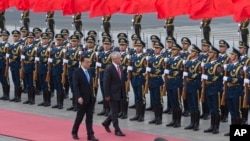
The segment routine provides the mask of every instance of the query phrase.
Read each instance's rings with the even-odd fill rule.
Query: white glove
[[[10,54],[6,53],[6,58],[9,58]]]
[[[52,58],[48,58],[48,62],[51,63],[53,62],[53,59]]]
[[[26,58],[25,57],[24,55],[21,55],[21,58],[22,60]]]
[[[165,69],[164,72],[165,74],[169,74],[169,70],[167,69]]]
[[[185,65],[187,61],[185,60],[183,60],[182,64],[183,62],[183,65]]]
[[[145,49],[143,49],[143,53],[146,53],[148,51]]]
[[[67,50],[64,48],[63,51],[65,54]]]
[[[5,46],[7,49],[9,46],[8,42]]]
[[[80,52],[77,54],[81,55],[82,53],[82,51],[78,51]]]
[[[51,50],[50,46],[47,50],[50,52]]]
[[[183,76],[188,76],[188,72],[183,72]]]
[[[68,62],[68,60],[67,59],[63,59],[63,64],[67,64]]]
[[[150,67],[146,67],[146,72],[151,72],[151,68]]]
[[[101,63],[97,62],[96,63],[96,67],[101,67]]]
[[[202,62],[201,65],[201,67],[204,67],[206,63],[204,62]]]
[[[223,79],[224,83],[226,81],[228,81],[228,77],[226,76],[224,76]]]
[[[168,62],[168,58],[166,58],[168,57],[164,58],[164,62]]]
[[[223,64],[225,65],[223,66],[225,71],[227,68],[227,64]]]
[[[244,84],[249,84],[249,79],[245,78],[244,79]]]
[[[128,71],[132,71],[133,69],[133,67],[132,66],[128,66],[127,69]]]
[[[99,54],[99,52],[95,52],[95,55],[98,56]]]
[[[34,50],[37,51],[37,47],[34,47]]]
[[[150,60],[151,57],[150,56],[146,56],[146,59],[147,61]]]
[[[39,57],[35,57],[35,61],[38,62],[40,61],[40,58]]]
[[[131,56],[129,54],[126,56],[128,60],[129,58],[130,60]]]
[[[247,70],[247,66],[244,66],[243,69],[245,72]]]
[[[207,80],[208,79],[208,75],[202,74],[201,77],[202,79]]]

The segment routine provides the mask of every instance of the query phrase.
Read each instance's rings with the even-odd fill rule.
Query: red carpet
[[[9,136],[22,139],[36,141],[69,141],[73,140],[71,137],[71,131],[73,120],[68,120],[59,118],[49,117],[31,114],[0,109],[0,117],[1,121],[0,126],[0,135]],[[108,134],[101,125],[94,125],[95,136],[101,141],[152,141],[159,136],[140,132],[136,132],[127,130],[123,130],[127,137],[119,137],[115,136],[113,132]],[[80,128],[79,133],[80,140],[85,141],[87,137],[86,132],[85,126],[81,124]],[[184,141],[186,140],[165,136],[161,136],[169,141]]]

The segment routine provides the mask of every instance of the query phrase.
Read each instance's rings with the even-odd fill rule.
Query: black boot
[[[147,111],[152,111],[153,109],[152,104],[152,100],[150,98],[150,106],[145,109]]]
[[[242,120],[241,124],[244,125],[248,125],[248,108],[243,108],[241,109],[242,113],[242,119],[241,122]]]
[[[76,100],[74,95],[73,93],[72,99],[71,103],[72,101],[72,105],[70,107],[65,110],[70,111],[71,111],[75,109],[76,105]],[[65,96],[64,97],[65,99]]]
[[[104,102],[104,100],[102,100],[97,103],[99,104],[103,104]]]
[[[200,130],[199,129],[200,113],[199,111],[194,113],[196,114],[195,115],[194,126],[193,130],[196,131]]]
[[[236,118],[235,117],[231,117],[231,125],[236,125]],[[226,133],[225,132],[224,136],[229,136],[230,134],[230,132]]]
[[[211,115],[211,119],[210,126],[208,129],[204,130],[205,133],[209,133],[213,131],[214,130],[215,122],[215,115]]]
[[[172,117],[172,121],[169,123],[165,125],[167,126],[173,126],[175,123],[177,118],[176,117],[176,110],[173,110]]]
[[[17,86],[15,86],[14,91],[14,98],[10,99],[11,102],[15,102],[16,101],[18,97],[19,87]]]
[[[19,86],[18,88],[17,97],[16,101],[14,102],[21,102],[22,89],[23,88]]]
[[[172,114],[173,111],[170,104],[169,99],[167,99],[167,106],[166,110],[163,111],[163,113]]]
[[[28,90],[27,95],[28,95],[28,99],[24,102],[22,103],[25,104],[30,104],[31,100],[31,90]]]
[[[60,93],[59,96],[60,94],[59,99],[59,104],[58,109],[63,109],[64,101],[64,93]]]
[[[9,92],[10,86],[8,85],[2,85],[3,91],[3,95],[0,99],[3,100],[9,100]]]
[[[43,94],[43,102],[38,104],[38,106],[44,106],[45,105],[46,97],[46,93],[44,89],[42,96]]]
[[[103,110],[99,113],[96,115],[100,116],[105,115],[106,111],[105,107],[106,109],[106,106],[104,102],[103,103]]]
[[[162,119],[163,107],[162,106],[158,106],[156,109],[157,113],[156,111],[157,115],[155,116],[157,116],[155,124],[158,125],[162,124]]]
[[[227,106],[221,106],[221,115],[222,113],[221,118],[221,122],[228,122],[228,110]]]
[[[139,112],[140,110],[139,119],[138,117],[138,122],[140,122],[144,121],[145,109],[145,104],[141,104],[139,110],[140,108]]]
[[[181,121],[182,111],[180,110],[176,110],[176,121],[174,125],[172,126],[175,128],[177,128],[181,126]]]
[[[215,115],[214,124],[214,128],[212,132],[214,134],[218,134],[219,133],[220,119],[220,115],[218,114],[219,115]]]
[[[136,109],[136,115],[132,118],[130,118],[130,121],[134,121],[138,120],[139,116],[140,113],[138,112],[140,112],[139,109],[140,108],[138,104],[137,103],[135,107]]]
[[[205,101],[202,103],[202,112],[204,113],[201,116],[200,118],[204,119],[204,120],[208,120],[209,119],[209,109],[208,108],[207,102]],[[206,100],[206,99],[205,99]]]
[[[128,107],[132,109],[136,108],[135,104],[130,106]]]
[[[46,90],[45,92],[46,98],[44,106],[47,107],[51,105],[51,95],[50,91]]]
[[[189,125],[183,129],[189,130],[187,129],[193,129],[194,128],[194,124],[195,114],[194,112],[191,112],[191,116],[190,121],[191,121]]]
[[[60,100],[60,96],[59,95],[61,94],[57,93],[56,96],[57,100],[57,104],[51,107],[54,108],[58,108],[59,106]]]
[[[156,122],[157,117],[158,119],[157,115],[158,117],[157,113],[158,115],[157,111],[158,113],[157,108],[158,107],[153,107],[154,115],[155,115],[154,119],[148,122],[150,124],[155,124]]]
[[[187,100],[183,100],[183,104],[184,110],[182,114],[185,118],[186,117],[190,115],[190,112],[188,110],[187,105],[188,107]]]
[[[31,95],[30,93],[31,97],[31,100],[30,105],[34,105],[35,103],[35,98],[36,92],[34,88],[31,88],[30,92],[31,90]]]
[[[121,117],[119,118],[123,119],[127,119],[128,106],[128,102],[126,100],[123,104],[123,112],[121,113],[123,113]]]

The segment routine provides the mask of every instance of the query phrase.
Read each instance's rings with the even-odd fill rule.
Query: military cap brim
[[[190,50],[198,53],[202,52],[201,51],[201,49],[199,49],[199,47],[194,44],[192,44],[192,49]]]
[[[240,55],[242,54],[238,51],[240,50],[237,50],[237,49],[233,47],[232,53],[239,56],[238,57],[242,56]]]
[[[174,50],[182,50],[182,48],[179,44],[175,43],[174,43],[171,49]]]
[[[224,40],[220,40],[219,43],[219,47],[225,47],[230,48],[229,44]]]
[[[213,46],[212,46],[210,50],[209,51],[209,52],[213,52],[219,54],[220,52],[218,49]]]
[[[191,42],[189,38],[185,37],[184,36],[181,40],[182,45],[183,44],[187,44],[191,45]]]
[[[201,42],[202,45],[205,46],[211,46],[211,42],[210,41],[206,39],[202,39]]]
[[[164,46],[161,42],[157,41],[155,41],[153,45],[153,48],[159,48],[163,49],[164,47]]]

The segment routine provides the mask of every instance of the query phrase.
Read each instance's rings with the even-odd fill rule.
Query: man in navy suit
[[[111,120],[115,129],[115,135],[120,136],[125,136],[125,134],[121,132],[121,130],[118,123],[118,120],[119,106],[122,98],[125,97],[125,81],[123,73],[121,72],[122,68],[121,63],[121,54],[118,52],[115,51],[111,53],[112,64],[111,64],[105,69],[104,74],[104,92],[105,100],[109,102],[111,110],[111,114],[106,118],[102,124],[105,128],[106,131],[110,133],[111,131],[109,127]]]
[[[73,80],[74,94],[76,98],[78,109],[76,117],[71,134],[72,134],[73,139],[79,139],[78,134],[78,130],[81,123],[85,114],[86,114],[86,118],[85,122],[86,122],[87,135],[88,135],[87,139],[90,141],[97,141],[99,140],[94,137],[94,132],[92,127],[93,123],[93,113],[95,102],[95,93],[93,87],[92,77],[89,69],[90,67],[91,62],[90,58],[86,56],[82,56],[80,62],[81,60],[81,67],[78,68],[74,71],[73,76]]]

